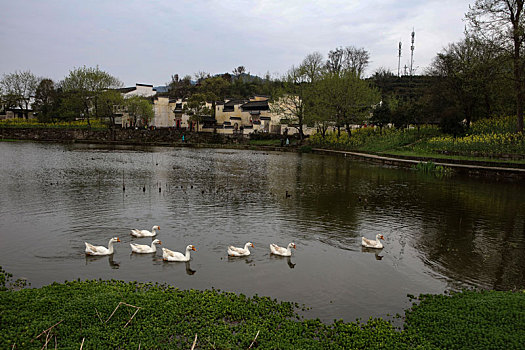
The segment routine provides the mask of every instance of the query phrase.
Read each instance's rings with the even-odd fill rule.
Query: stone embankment
[[[453,170],[457,173],[466,173],[470,175],[493,176],[514,178],[521,179],[525,179],[525,164],[499,162],[479,161],[463,161],[450,159],[439,159],[420,157],[415,157],[410,159],[406,157],[386,156],[356,152],[319,149],[314,148],[313,152],[319,154],[329,154],[336,155],[394,166],[409,167],[413,167],[422,162],[432,162],[437,166],[442,166]]]
[[[30,140],[37,141],[70,142],[114,143],[125,144],[138,144],[169,145],[178,144],[183,142],[196,144],[201,143],[206,143],[221,144],[242,142],[244,136],[240,135],[222,135],[210,133],[199,133],[189,132],[172,128],[146,129],[116,129],[112,130],[106,129],[101,130],[93,129],[74,129],[52,128],[0,128],[0,139]]]

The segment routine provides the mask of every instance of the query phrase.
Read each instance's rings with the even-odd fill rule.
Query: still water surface
[[[441,179],[405,169],[387,168],[337,157],[302,154],[236,150],[17,143],[0,143],[0,265],[17,277],[27,278],[33,287],[75,279],[110,279],[165,282],[183,289],[217,289],[250,295],[258,294],[300,303],[312,308],[303,315],[325,321],[365,319],[401,313],[410,304],[406,294],[433,293],[470,286],[498,289],[525,288],[525,185],[488,179],[461,178]],[[197,246],[190,263],[167,263],[162,261],[160,247],[156,255],[131,254],[129,242],[150,243],[150,238],[139,239],[130,237],[130,228],[148,229],[159,224],[162,247],[182,252],[188,243]],[[85,257],[84,241],[104,246],[113,235],[121,238],[112,257]],[[249,241],[255,244],[251,257],[230,259],[225,251],[228,245],[242,246]],[[360,247],[361,236],[372,238],[378,233],[385,235],[385,248],[380,251],[367,251]],[[298,246],[291,259],[269,255],[269,243],[286,246],[292,240]]]

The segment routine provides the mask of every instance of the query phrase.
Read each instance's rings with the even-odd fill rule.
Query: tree
[[[303,125],[305,121],[305,101],[307,86],[305,81],[306,77],[304,73],[299,67],[292,67],[282,79],[283,83],[283,86],[277,94],[275,99],[270,108],[271,112],[277,114],[284,116],[298,131],[301,143],[304,137]]]
[[[236,78],[237,78],[243,74],[247,73],[246,72],[246,68],[244,66],[240,66],[238,67],[233,69],[232,73],[233,73]]]
[[[481,118],[490,116],[493,105],[495,85],[501,80],[505,64],[498,56],[497,52],[487,45],[473,37],[467,35],[465,39],[457,43],[451,44],[436,56],[430,67],[429,74],[438,78],[431,93],[435,96],[445,99],[441,105],[454,106],[461,111],[466,121],[466,127],[470,126],[471,121]]]
[[[105,72],[100,70],[98,66],[95,68],[83,66],[70,71],[68,75],[60,84],[67,98],[69,98],[68,104],[74,106],[74,111],[81,111],[77,117],[85,117],[89,126],[90,124],[90,117],[95,117],[99,118],[100,114],[98,110],[99,105],[98,100],[103,93],[108,89],[121,87],[123,85],[118,79]]]
[[[328,54],[328,59],[326,63],[326,69],[332,74],[338,75],[350,72],[360,78],[368,65],[370,56],[368,52],[363,48],[356,48],[352,46],[349,46],[344,48],[342,47],[331,50]]]
[[[211,115],[214,116],[215,114],[215,105],[216,101],[223,101],[228,93],[230,92],[231,83],[227,80],[220,76],[213,76],[215,77],[210,77],[203,80],[197,90],[201,94],[202,94],[205,101],[211,101],[212,103]]]
[[[388,100],[382,100],[379,104],[374,107],[372,117],[370,121],[373,124],[379,126],[380,130],[386,125],[392,121],[392,113],[390,108],[390,104]]]
[[[115,128],[115,109],[124,105],[124,99],[122,95],[119,91],[115,90],[107,90],[102,92],[97,100],[97,109],[100,118],[108,121],[110,128]],[[151,105],[148,101],[145,102],[148,103],[150,111],[153,113]],[[144,119],[148,120],[148,118],[141,117]]]
[[[178,99],[184,99],[189,97],[193,93],[194,87],[191,81],[191,76],[187,75],[181,79],[179,79],[178,73],[171,77],[173,78],[169,85],[170,87],[169,92],[169,96]]]
[[[319,97],[317,109],[329,110],[332,115],[333,122],[338,129],[339,135],[341,127],[345,127],[350,136],[351,125],[364,123],[368,118],[371,108],[380,102],[380,94],[377,89],[370,87],[369,83],[361,79],[351,71],[341,74],[334,74],[328,73],[316,84],[315,88],[318,92]]]
[[[36,89],[34,103],[33,108],[37,113],[37,117],[40,122],[49,122],[54,120],[58,113],[58,93],[55,88],[53,80],[45,78],[41,80]]]
[[[393,84],[397,79],[398,77],[392,73],[389,69],[383,67],[379,67],[374,73],[371,78],[375,86],[380,90],[381,94],[381,98],[384,100],[388,99],[393,92]]]
[[[12,107],[17,107],[23,110],[24,116],[27,120],[28,117],[29,107],[31,103],[31,99],[34,95],[39,82],[39,79],[32,73],[29,71],[15,71],[14,73],[4,74],[2,80],[0,80],[0,84],[3,88],[7,103]]]
[[[300,68],[305,76],[305,80],[310,83],[315,83],[321,77],[324,72],[325,68],[324,59],[321,53],[317,52],[312,53],[307,55],[301,63]]]
[[[513,65],[513,70],[514,90],[516,102],[517,118],[517,132],[523,132],[523,114],[525,95],[525,87],[524,74],[525,66],[523,54],[523,50],[525,45],[525,0],[476,0],[474,5],[470,6],[466,17],[474,34],[480,38],[495,44],[512,59]]]
[[[129,126],[135,127],[139,126],[148,126],[154,116],[153,106],[150,101],[146,98],[139,96],[132,96],[124,100],[124,105],[129,115],[131,124],[133,124]],[[108,98],[112,98],[109,95]]]
[[[197,123],[197,132],[198,130],[198,123],[203,121],[204,116],[212,116],[212,110],[206,106],[207,97],[205,93],[196,93],[191,96],[186,103],[183,108],[184,113],[190,116],[189,120]]]

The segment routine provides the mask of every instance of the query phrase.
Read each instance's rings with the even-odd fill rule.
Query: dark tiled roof
[[[226,106],[232,106],[242,104],[247,102],[247,100],[239,99],[233,99],[235,100],[231,100],[223,104]]]
[[[136,87],[128,87],[124,88],[121,88],[116,90],[122,93],[126,93],[136,90]]]
[[[242,110],[269,110],[268,100],[263,100],[265,101],[252,101],[245,103],[242,105],[241,106]]]
[[[153,88],[153,85],[147,84],[145,84],[137,83],[136,86],[151,87]]]

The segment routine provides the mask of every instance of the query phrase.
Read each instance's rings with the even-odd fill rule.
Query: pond
[[[111,279],[163,282],[184,289],[216,289],[251,295],[256,294],[307,305],[304,316],[330,322],[335,319],[353,321],[357,318],[386,317],[400,313],[411,304],[406,294],[437,293],[469,287],[508,289],[525,288],[525,184],[486,178],[449,177],[440,178],[408,169],[390,168],[334,156],[242,150],[87,145],[83,144],[43,144],[27,142],[1,142],[0,147],[0,265],[18,278],[27,278],[33,287],[77,279]],[[131,254],[129,242],[150,244],[152,238],[135,238],[130,235],[131,228],[150,229],[154,225],[160,225],[158,237],[162,242],[156,254]],[[112,257],[85,257],[84,242],[105,246],[113,235],[121,238]],[[182,252],[188,243],[197,246],[189,263],[163,262],[160,247]],[[285,246],[294,241],[297,248],[290,259],[270,255],[270,242]],[[377,233],[385,235],[384,249],[378,251],[362,249],[360,237],[374,238]],[[247,242],[255,243],[250,257],[228,258],[227,245],[243,246]]]

